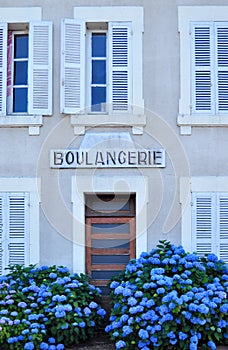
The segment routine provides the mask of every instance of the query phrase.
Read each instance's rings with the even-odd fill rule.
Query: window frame
[[[191,23],[194,22],[226,22],[228,25],[227,14],[228,6],[178,6],[178,29],[180,36],[180,88],[179,111],[177,119],[177,124],[180,128],[180,135],[192,135],[192,127],[224,126],[228,126],[228,115],[225,113],[216,113],[213,115],[206,113],[202,115],[192,114],[192,105],[191,100],[192,92],[191,59],[190,61],[191,53]]]
[[[41,126],[43,125],[43,115],[52,115],[52,23],[47,21],[42,21],[42,7],[13,7],[8,8],[0,7],[0,35],[3,45],[4,51],[1,53],[2,57],[0,70],[0,74],[2,74],[2,80],[0,85],[1,89],[0,118],[0,127],[28,127],[29,135],[39,135]],[[6,111],[7,103],[6,99],[7,81],[6,73],[7,69],[7,38],[8,30],[14,30],[24,28],[26,24],[29,25],[29,60],[30,62],[28,72],[29,91],[28,98],[28,113],[17,113],[7,114]],[[44,61],[34,64],[34,56],[33,43],[38,43],[39,29],[46,26],[47,40],[41,42],[49,48],[49,49]],[[45,71],[45,67],[49,67],[46,69],[48,76],[47,82],[48,100],[48,105],[36,96],[42,91],[39,89],[37,75],[35,74],[35,70]],[[37,101],[42,101],[42,107],[38,106]],[[49,63],[44,62],[45,60]]]
[[[29,54],[26,58],[20,59],[16,59],[15,56],[15,36],[20,35],[27,35],[29,41],[29,35],[28,31],[24,30],[21,31],[17,30],[13,30],[12,33],[12,61],[8,63],[8,56],[7,59],[7,65],[11,63],[11,83],[12,81],[11,95],[7,97],[7,105],[8,109],[7,116],[12,115],[27,115],[28,113],[28,70]],[[27,88],[27,111],[23,112],[14,112],[14,92],[15,86],[19,86],[14,84],[15,74],[14,63],[20,61],[27,62],[27,84],[22,86]],[[8,100],[9,98],[9,102],[8,104]]]
[[[74,13],[73,18],[79,22],[86,23],[109,23],[113,22],[118,23],[131,23],[132,27],[130,32],[131,36],[131,45],[133,54],[131,58],[132,60],[131,64],[134,84],[132,84],[132,108],[131,112],[125,113],[111,113],[107,114],[97,113],[88,113],[83,110],[78,112],[63,111],[63,95],[61,91],[61,113],[70,114],[71,120],[71,124],[74,129],[74,135],[85,134],[86,128],[97,127],[113,127],[122,126],[131,127],[133,134],[143,134],[143,128],[146,124],[146,118],[144,114],[143,85],[143,73],[142,69],[143,65],[142,58],[142,48],[143,42],[142,38],[144,29],[143,7],[131,6],[115,6],[93,7],[79,6],[74,8]],[[64,82],[63,71],[61,73],[61,82]]]
[[[108,99],[109,91],[108,93],[109,79],[109,67],[108,46],[109,45],[108,38],[108,30],[102,29],[97,29],[99,28],[95,29],[87,29],[86,34],[86,76],[85,80],[86,82],[86,86],[90,86],[90,88],[86,89],[86,109],[87,109],[86,113],[91,114],[109,114],[109,111],[107,110],[108,104]],[[93,111],[91,110],[92,104],[92,80],[92,64],[93,60],[92,53],[92,37],[93,33],[105,33],[106,35],[106,84],[104,84],[106,88],[106,94],[105,111]]]

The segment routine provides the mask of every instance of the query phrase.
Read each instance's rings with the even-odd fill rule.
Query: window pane
[[[104,33],[93,33],[92,36],[92,57],[106,57],[106,34]]]
[[[106,84],[106,61],[104,60],[93,60],[92,63],[92,84]]]
[[[14,61],[14,85],[27,85],[27,79],[28,63],[29,62],[25,61],[20,62],[16,61],[15,63]]]
[[[14,40],[14,57],[17,58],[27,58],[28,56],[28,35],[24,34],[20,34],[22,35],[15,35]]]
[[[92,111],[95,112],[105,112],[106,110],[105,105],[104,105],[106,102],[106,87],[92,87]]]
[[[13,101],[13,112],[27,112],[27,88],[16,88],[15,90],[14,88]]]

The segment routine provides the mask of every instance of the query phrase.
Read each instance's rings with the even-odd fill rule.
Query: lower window
[[[10,192],[0,192],[0,274],[5,274],[5,269],[8,265],[12,265],[17,264],[24,265],[29,264],[29,221],[28,215],[29,197],[29,193],[23,192],[18,193]]]
[[[193,250],[202,255],[210,253],[214,253],[221,259],[228,263],[228,193],[216,192],[193,192],[192,197],[192,240]]]

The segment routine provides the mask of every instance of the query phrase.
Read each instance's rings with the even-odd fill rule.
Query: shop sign
[[[99,150],[91,149],[87,150],[77,149],[56,149],[50,151],[50,164],[51,168],[112,168],[129,168],[148,167],[161,168],[165,167],[165,153],[164,149],[113,149]]]

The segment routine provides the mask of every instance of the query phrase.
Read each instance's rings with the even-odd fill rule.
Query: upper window
[[[42,115],[52,115],[52,26],[51,22],[45,22],[41,21],[41,8],[34,7],[28,8],[1,8],[0,23],[0,126],[29,126],[29,133],[35,135],[39,134],[39,128],[42,124]]]
[[[61,112],[68,114],[77,114],[77,118],[71,119],[74,126],[82,127],[96,125],[116,125],[141,126],[145,125],[142,92],[142,34],[143,30],[142,15],[142,9],[136,7],[126,8],[130,11],[124,11],[118,7],[103,7],[101,11],[93,7],[77,7],[75,11],[75,19],[65,19],[62,23],[62,36],[61,95]],[[81,118],[80,114],[87,114],[87,118]],[[128,116],[132,115],[130,123]]]
[[[218,22],[210,23],[202,23],[192,23],[192,65],[192,113],[203,114],[205,113],[215,115],[228,113],[228,23],[222,23]]]
[[[219,126],[228,125],[228,24],[226,16],[227,11],[227,7],[219,6],[179,6],[179,13],[180,51],[180,97],[178,121],[182,134],[191,134],[191,126]]]

